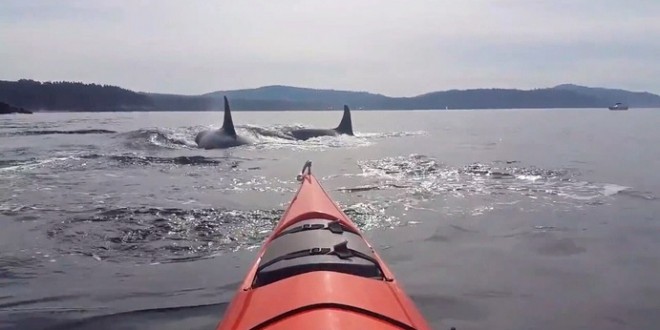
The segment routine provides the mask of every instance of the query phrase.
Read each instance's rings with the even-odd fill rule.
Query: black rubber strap
[[[296,251],[274,258],[262,264],[261,263],[257,269],[257,273],[261,271],[265,268],[281,261],[286,260],[315,255],[335,255],[342,259],[348,259],[352,257],[358,257],[369,261],[379,266],[378,261],[372,257],[358,251],[351,249],[347,246],[348,241],[345,241],[336,245],[332,248],[314,248]]]
[[[348,259],[352,257],[358,257],[369,261],[377,265],[379,265],[378,261],[374,258],[359,251],[351,249],[347,246],[348,241],[344,241],[344,242],[337,244],[332,248],[332,252],[330,253],[335,255],[342,259]]]
[[[326,224],[305,224],[288,229],[280,233],[277,237],[283,236],[283,235],[295,233],[303,231],[312,230],[320,230],[318,229],[328,230],[333,233],[338,234],[343,234],[344,231],[347,231],[356,234],[353,230],[345,226],[338,220],[333,221]]]

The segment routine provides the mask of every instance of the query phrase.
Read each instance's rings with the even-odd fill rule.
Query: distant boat
[[[618,102],[613,105],[614,106],[609,106],[609,110],[628,110],[628,106],[621,104],[623,103]]]

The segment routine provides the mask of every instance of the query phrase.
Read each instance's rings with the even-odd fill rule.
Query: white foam
[[[515,177],[517,178],[517,179],[530,181],[534,182],[543,178],[539,175],[519,175]]]
[[[67,156],[65,157],[55,157],[47,159],[35,161],[27,163],[1,168],[0,167],[0,172],[11,171],[31,170],[32,169],[38,168],[47,164],[75,159],[80,159],[73,156]]]
[[[623,191],[628,190],[633,188],[630,187],[622,186],[614,184],[605,184],[602,190],[602,194],[605,196],[610,196],[615,195]]]

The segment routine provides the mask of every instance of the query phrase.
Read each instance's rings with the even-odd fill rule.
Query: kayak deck
[[[258,254],[257,258],[228,308],[217,330],[232,329],[429,329],[428,325],[414,304],[396,282],[393,275],[384,262],[362,235],[357,227],[330,198],[310,171],[305,175],[304,168],[300,188],[271,235],[267,238]]]
[[[283,231],[272,241],[259,262],[253,287],[259,287],[295,275],[313,271],[335,271],[365,277],[382,279],[383,277],[374,253],[359,234],[345,229],[338,220],[310,219],[301,221]]]

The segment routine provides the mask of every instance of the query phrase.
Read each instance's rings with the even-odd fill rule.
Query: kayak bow
[[[358,227],[341,210],[328,195],[311,172],[311,162],[307,161],[299,178],[301,186],[277,225],[263,244],[256,259],[230,304],[217,330],[263,329],[431,329],[412,301],[397,283],[392,273],[381,258],[363,236]]]

